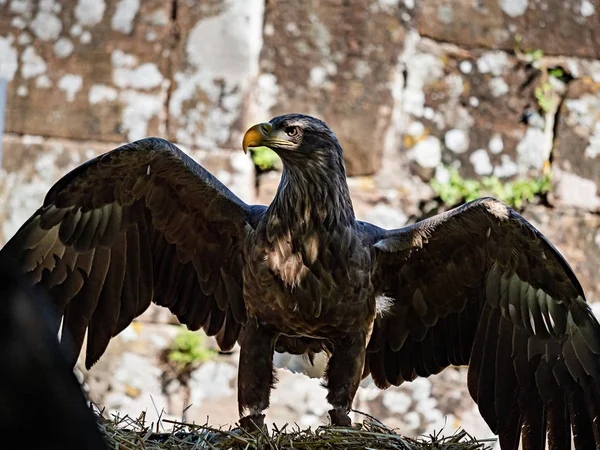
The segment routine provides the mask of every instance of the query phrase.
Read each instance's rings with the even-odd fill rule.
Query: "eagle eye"
[[[284,129],[284,130],[286,134],[290,137],[294,137],[299,135],[300,134],[300,130],[299,127],[295,126],[289,126]]]

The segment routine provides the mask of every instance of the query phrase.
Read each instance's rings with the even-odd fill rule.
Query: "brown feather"
[[[494,402],[493,402],[495,390],[497,366],[498,362],[496,357],[499,335],[499,325],[500,313],[498,309],[491,309],[484,342],[477,391],[478,405],[482,416],[494,432],[498,431],[497,419]]]
[[[564,401],[563,394],[559,394],[548,407],[547,415],[548,431],[548,446],[549,450],[558,450],[569,449],[571,446],[571,433],[569,412],[567,405]]]
[[[546,447],[546,415],[545,408],[539,396],[534,394],[528,400],[527,404],[523,406],[524,412],[523,417],[522,440],[522,450],[544,450]],[[535,386],[531,387],[532,392],[535,392]]]
[[[154,297],[154,286],[153,257],[151,248],[150,235],[147,226],[148,219],[146,218],[139,221],[137,224],[139,236],[139,278],[138,289],[139,295],[137,308],[135,312],[136,317],[143,313],[150,305]]]
[[[495,398],[494,404],[498,426],[498,430],[504,430],[512,424],[506,422],[510,417],[510,413],[512,409],[516,408],[518,394],[516,377],[512,367],[512,343],[513,325],[506,319],[501,318],[496,351],[496,378],[494,398]]]
[[[61,344],[69,356],[69,360],[74,364],[81,350],[86,330],[93,313],[96,308],[103,284],[109,268],[110,262],[110,249],[100,247],[91,252],[87,259],[91,260],[91,267],[87,278],[82,289],[79,291],[78,295],[69,302],[66,309],[63,324],[61,338]]]
[[[106,227],[103,232],[98,245],[108,247],[112,246],[115,241],[119,235],[121,229],[123,213],[121,205],[117,203],[112,203],[110,210],[110,216],[108,217]]]
[[[191,304],[195,301],[195,293],[199,288],[197,284],[197,280],[193,265],[189,263],[183,266],[180,279],[179,290],[175,301],[169,308],[173,314],[177,316],[180,321],[185,322],[185,316],[188,311]]]
[[[92,248],[92,244],[94,241],[94,237],[102,221],[103,217],[103,209],[92,209],[89,214],[90,215],[89,219],[79,234],[78,238],[76,240],[74,245],[74,249],[78,252],[86,251]]]
[[[399,361],[399,356],[398,352],[394,351],[391,348],[387,347],[384,349],[385,354],[383,358],[384,363],[385,377],[388,383],[394,385],[399,385],[402,381],[400,376]]]
[[[136,316],[139,303],[140,257],[140,251],[139,234],[137,226],[133,225],[127,231],[125,237],[126,246],[125,267],[123,282],[123,287],[121,293],[121,302],[117,322],[113,331],[112,336],[116,336],[130,324]]]
[[[78,242],[89,221],[92,216],[91,211],[82,212],[81,215],[72,234],[69,239],[62,242],[68,246],[72,246],[77,251],[79,251]]]
[[[49,292],[52,299],[54,299],[57,310],[60,314],[64,314],[65,309],[67,305],[80,291],[84,284],[85,277],[86,279],[88,274],[82,273],[81,269],[77,268],[74,271],[70,271],[65,281],[52,287]]]
[[[217,334],[223,325],[225,318],[225,312],[221,310],[213,303],[210,310],[210,314],[208,318],[205,322],[203,326],[204,330],[208,336],[213,336]]]
[[[126,264],[127,242],[125,233],[121,233],[117,238],[114,245],[110,250],[110,265],[102,287],[100,296],[96,308],[90,321],[86,351],[86,359],[85,363],[88,368],[94,365],[106,349],[115,330],[121,309],[122,291],[126,268]]]
[[[483,309],[479,322],[477,334],[473,346],[471,356],[469,363],[468,376],[468,389],[475,402],[478,403],[479,399],[479,385],[483,362],[485,347],[487,330],[490,325],[490,320],[492,308],[486,305]]]
[[[78,224],[81,217],[81,209],[74,210],[72,209],[68,211],[60,225],[59,233],[59,237],[62,243],[69,243],[70,245],[70,240]]]
[[[593,430],[584,394],[580,388],[576,388],[570,395],[569,400],[569,411],[573,434],[573,439],[576,449],[592,449],[596,447]]]
[[[229,310],[227,313],[225,321],[220,331],[215,336],[220,349],[223,351],[229,351],[233,348],[237,341],[242,325],[234,318],[233,313]]]

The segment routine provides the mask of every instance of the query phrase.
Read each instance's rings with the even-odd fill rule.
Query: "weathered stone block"
[[[9,80],[5,131],[68,138],[110,140],[114,141],[133,140],[149,135],[165,134],[165,118],[163,114],[168,88],[168,65],[171,25],[171,2],[152,0],[143,2],[124,0],[58,0],[20,1],[14,0],[0,4],[0,52],[3,61],[0,65],[0,75]]]
[[[405,33],[398,11],[394,5],[372,0],[362,0],[350,3],[337,0],[299,2],[286,0],[267,3],[265,16],[264,41],[260,64],[261,73],[251,103],[250,121],[268,120],[275,115],[292,112],[308,113],[323,119],[336,133],[345,148],[348,174],[371,174],[378,171],[393,106],[392,90],[398,56]]]
[[[177,0],[176,21],[178,32],[177,42],[173,56],[173,81],[168,108],[169,120],[169,139],[186,145],[204,148],[230,146],[240,149],[241,135],[243,125],[240,121],[245,107],[245,97],[258,70],[258,57],[262,42],[262,25],[264,0],[215,0],[209,1]]]
[[[511,51],[517,43],[517,35],[522,39],[519,45],[525,50],[542,50],[545,54],[578,56],[594,58],[600,58],[600,6],[595,0],[549,0],[539,1],[517,0],[480,0],[475,2],[471,0],[421,0],[419,4],[418,27],[420,33],[425,36],[470,47],[480,46]]]
[[[553,165],[559,169],[557,192],[560,201],[566,204],[578,206],[592,210],[600,209],[600,199],[598,198],[600,190],[600,82],[595,82],[587,78],[571,82],[560,112],[560,117],[556,133],[553,157]]]
[[[539,174],[550,155],[552,147],[552,108],[556,108],[560,97],[555,93],[564,86],[557,79],[548,94],[549,112],[543,112],[535,96],[535,90],[544,80],[539,70],[515,57],[501,51],[465,50],[450,44],[440,44],[428,39],[418,39],[412,47],[408,47],[402,57],[406,73],[405,88],[402,94],[402,135],[401,151],[407,155],[413,172],[428,180],[442,164],[459,168],[460,174],[469,178],[493,175],[506,179],[519,175]]]

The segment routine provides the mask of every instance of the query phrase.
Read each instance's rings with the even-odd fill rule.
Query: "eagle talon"
[[[254,414],[243,417],[239,421],[240,427],[249,432],[253,432],[267,429],[264,422],[265,414]]]
[[[329,414],[332,426],[350,427],[352,426],[352,422],[347,412],[342,409],[337,408],[329,410]]]

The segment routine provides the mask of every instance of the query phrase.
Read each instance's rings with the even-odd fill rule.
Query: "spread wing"
[[[550,449],[571,449],[571,432],[577,449],[599,448],[600,442],[600,327],[585,299],[583,291],[567,262],[544,236],[523,218],[503,203],[491,198],[484,198],[402,229],[381,232],[382,236],[374,245],[376,261],[374,281],[379,292],[392,298],[391,311],[377,322],[369,345],[365,373],[370,372],[377,386],[385,387],[437,373],[450,365],[468,365],[468,388],[486,422],[500,436],[502,450],[517,449],[521,433],[525,450],[543,450],[547,438]]]
[[[91,367],[104,352],[110,340],[147,309],[151,302],[167,307],[191,330],[203,328],[208,335],[216,335],[219,344],[225,351],[234,345],[246,316],[242,293],[240,248],[245,225],[252,210],[208,172],[175,146],[162,139],[148,138],[126,145],[86,162],[59,180],[49,191],[42,206],[3,248],[2,253],[14,259],[31,281],[47,289],[63,319],[61,345],[69,346],[73,364],[81,350],[87,329],[86,366]]]

